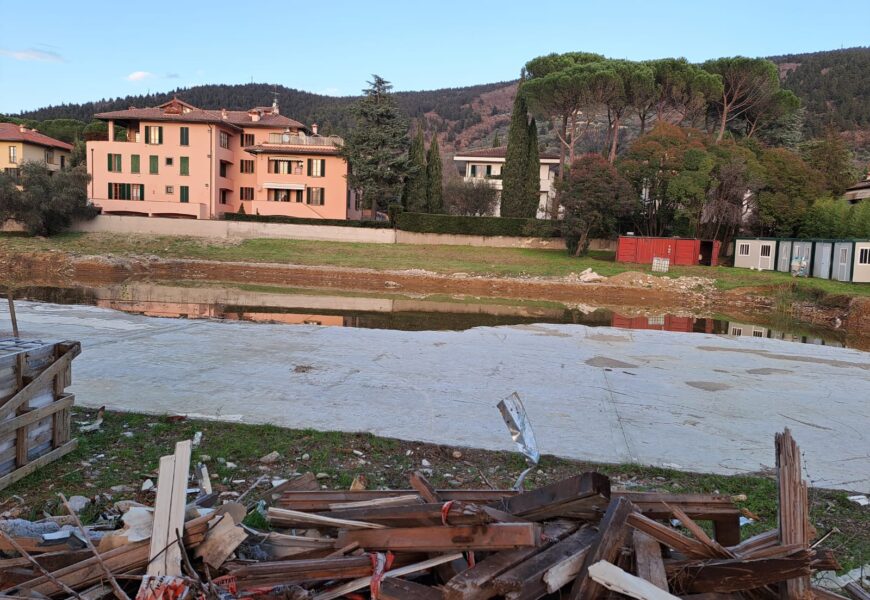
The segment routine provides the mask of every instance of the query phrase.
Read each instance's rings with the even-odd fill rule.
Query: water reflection
[[[71,287],[38,287],[18,288],[16,298],[63,304],[87,304],[145,316],[196,319],[219,319],[295,325],[312,325],[421,331],[430,330],[464,330],[472,327],[548,323],[609,327],[764,338],[844,347],[843,338],[832,331],[803,331],[787,327],[774,328],[764,325],[731,321],[721,318],[673,315],[627,315],[607,309],[587,306],[569,307],[553,303],[528,303],[465,298],[433,299],[394,296],[336,295],[335,291],[305,290],[258,291],[235,287],[203,286],[199,287],[131,283],[101,288]]]

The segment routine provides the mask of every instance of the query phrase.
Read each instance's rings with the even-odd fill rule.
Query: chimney
[[[318,125],[317,123],[313,123],[311,126],[312,135],[317,136],[318,134]]]
[[[279,115],[279,108],[277,98],[276,96],[273,100],[272,109],[272,114],[275,115]]]
[[[260,112],[257,110],[253,109],[249,111],[249,115],[251,118],[252,122],[256,122],[260,120]]]
[[[27,128],[22,124],[18,126],[21,133],[23,133],[27,132]]]
[[[227,117],[227,112],[225,108],[222,108],[221,111],[221,117],[224,121],[225,120],[229,117]]]

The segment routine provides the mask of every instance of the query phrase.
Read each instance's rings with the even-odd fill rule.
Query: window
[[[9,162],[14,164],[18,162],[17,159],[17,146],[9,146]]]
[[[60,165],[61,169],[65,168],[65,156],[61,155],[60,158]]]
[[[239,196],[241,200],[254,200],[254,187],[241,187]]]
[[[248,133],[242,135],[242,145],[243,147],[252,146],[255,144],[254,134],[246,134]]]
[[[307,164],[307,172],[308,176],[315,177],[325,177],[325,159],[308,159]]]
[[[16,183],[18,183],[20,176],[20,169],[16,168],[5,168],[4,170],[5,174],[9,176]]]
[[[764,336],[764,331],[762,330],[757,329],[753,329],[752,336],[754,337],[763,338]]]
[[[180,175],[185,176],[189,176],[189,157],[183,156],[180,159]]]
[[[228,165],[229,164],[225,162],[221,162],[219,166],[219,173],[221,177],[227,177]]]
[[[281,133],[269,133],[269,144],[281,144],[285,139],[285,134]],[[286,142],[289,142],[289,134],[287,134]]]
[[[44,153],[44,159],[47,164],[53,164],[54,162],[54,151],[51,149],[46,149]]]
[[[276,159],[271,159],[269,162],[269,173],[282,174],[300,173],[301,169],[296,169],[293,163],[296,163],[301,166],[301,162],[288,160]]]
[[[166,185],[168,186],[165,186],[165,193],[168,195],[173,195],[174,193],[174,187],[170,185]]]
[[[324,206],[324,188],[307,188],[307,204],[314,206]]]
[[[492,175],[492,165],[487,165],[486,168],[486,177],[491,177]]]
[[[122,161],[121,154],[111,154],[111,153],[107,155],[108,159],[108,172],[122,172]]]
[[[175,160],[171,157],[166,157],[165,160],[165,164],[168,166],[172,166],[174,161]]]
[[[282,202],[294,202],[301,203],[303,200],[303,190],[291,190],[269,189],[267,193],[267,201]]]
[[[131,157],[131,173],[137,174],[140,173],[140,155],[134,153]]]
[[[470,168],[470,176],[472,177],[476,177],[477,175],[477,165],[471,165]]]
[[[244,160],[244,159],[240,161],[240,173],[254,173],[254,160]]]
[[[180,146],[189,146],[189,127],[180,127]]]
[[[149,155],[149,174],[158,174],[159,170],[159,157],[155,155]]]
[[[163,143],[163,126],[145,126],[145,144],[159,145]]]
[[[762,245],[760,249],[760,256],[763,257],[769,257],[771,256],[771,252],[772,246],[768,244],[764,245]]]
[[[220,191],[220,204],[227,204],[228,202],[229,190],[223,189],[221,190]]]
[[[144,197],[144,185],[140,184],[118,183],[108,183],[108,199],[125,200],[142,200]]]
[[[219,143],[222,148],[229,149],[229,139],[230,137],[228,133],[220,130],[219,135]]]
[[[731,336],[742,336],[742,328],[737,328],[735,327],[731,329]]]
[[[750,244],[746,243],[742,243],[739,245],[739,249],[738,254],[741,256],[748,256],[750,253]]]
[[[189,186],[180,186],[179,190],[180,192],[180,203],[189,203]]]
[[[870,248],[862,248],[859,252],[859,264],[865,265],[870,264]]]

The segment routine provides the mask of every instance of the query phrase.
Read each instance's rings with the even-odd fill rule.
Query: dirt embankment
[[[81,256],[57,251],[22,254],[0,252],[0,282],[24,285],[76,285],[97,286],[133,280],[226,282],[299,287],[312,287],[371,292],[391,291],[414,294],[460,294],[488,297],[546,300],[568,303],[586,303],[607,307],[619,306],[679,313],[714,313],[740,315],[770,314],[783,309],[777,299],[759,289],[743,289],[721,292],[716,289],[714,280],[700,277],[660,277],[638,272],[625,272],[595,283],[583,283],[578,275],[556,278],[485,277],[459,273],[447,275],[421,270],[389,271],[331,267],[316,267],[269,263],[225,262],[184,259],[166,259],[152,256],[128,257]],[[851,334],[870,340],[870,299],[856,298],[832,303],[789,301],[787,309],[791,318],[826,327],[843,327]]]

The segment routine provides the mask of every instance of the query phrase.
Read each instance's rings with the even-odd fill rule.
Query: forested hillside
[[[805,130],[808,135],[820,135],[829,124],[841,131],[870,128],[870,47],[848,49],[772,57],[770,59],[779,66],[784,87],[793,91],[801,100],[806,112]]]
[[[11,116],[25,120],[45,133],[67,141],[74,141],[95,113],[137,106],[154,106],[177,96],[192,104],[206,108],[242,109],[270,104],[276,92],[282,113],[305,123],[318,122],[322,132],[346,135],[350,122],[347,107],[357,98],[324,96],[274,84],[214,84],[172,90],[168,92],[46,107]],[[784,88],[791,90],[800,98],[803,107],[794,128],[803,139],[819,137],[829,126],[843,133],[863,160],[870,154],[870,48],[861,47],[848,49],[770,57],[778,66]],[[438,133],[442,151],[448,154],[462,148],[482,147],[505,141],[516,82],[500,82],[467,87],[396,93],[400,109],[414,122],[423,122],[426,131]],[[542,148],[558,145],[550,122],[539,122]],[[632,117],[624,124],[631,129],[638,127]],[[92,130],[99,132],[99,126],[92,124]]]

